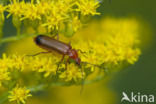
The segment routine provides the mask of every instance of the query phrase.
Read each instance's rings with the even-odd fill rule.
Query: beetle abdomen
[[[36,44],[40,46],[40,47],[45,49],[49,51],[57,51],[63,54],[67,54],[68,50],[71,49],[71,46],[67,44],[60,41],[54,39],[47,36],[41,35],[38,36],[34,39]]]

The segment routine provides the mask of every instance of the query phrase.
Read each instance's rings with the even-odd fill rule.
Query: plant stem
[[[8,99],[8,93],[4,93],[0,98],[0,104],[4,104]]]
[[[29,34],[21,34],[21,35],[17,37],[18,36],[13,36],[1,39],[0,41],[0,45],[1,44],[9,42],[15,41],[28,37],[33,37],[38,35],[32,34],[27,35]]]

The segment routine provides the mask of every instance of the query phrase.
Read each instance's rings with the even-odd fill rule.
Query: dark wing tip
[[[44,38],[44,35],[43,35],[39,35],[35,37],[34,40],[36,44],[40,44],[40,42],[43,36]]]

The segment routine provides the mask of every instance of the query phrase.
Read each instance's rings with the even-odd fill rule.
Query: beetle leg
[[[57,67],[57,72],[59,68],[59,67],[61,63],[62,62],[63,62],[65,55],[63,55],[62,58]]]
[[[46,51],[48,52],[40,52],[33,55],[25,55],[28,56],[36,56],[41,54],[50,53],[52,52],[50,51]]]

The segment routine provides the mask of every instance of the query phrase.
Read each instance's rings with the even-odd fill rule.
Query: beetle
[[[69,59],[73,59],[76,63],[76,64],[80,66],[81,60],[78,55],[78,51],[82,52],[83,53],[81,50],[79,50],[73,49],[71,45],[58,40],[58,36],[57,39],[57,40],[51,37],[44,35],[39,35],[35,37],[34,40],[36,44],[37,45],[41,48],[47,50],[47,52],[42,52],[32,55],[29,56],[35,56],[42,53],[52,53],[50,52],[55,51],[63,55],[62,60],[61,58],[61,62],[62,62],[65,56],[65,55],[69,56],[69,57],[66,62],[65,65],[65,69],[67,69],[67,64],[69,61]],[[82,86],[80,92],[81,93],[83,89],[84,78],[82,70],[81,69],[82,75]],[[57,71],[59,67],[59,63],[57,69]]]
[[[60,60],[63,61],[63,60],[65,56],[65,55],[69,56],[69,57],[66,62],[66,66],[67,68],[67,64],[69,60],[69,59],[73,59],[76,63],[76,64],[80,65],[81,61],[81,60],[78,55],[78,50],[71,48],[73,47],[69,44],[67,44],[63,42],[50,37],[45,35],[39,35],[35,37],[34,40],[36,44],[37,45],[41,48],[42,48],[48,51],[46,52],[41,52],[34,55],[37,55],[41,53],[49,53],[53,51],[55,51],[63,55],[62,59]]]
[[[37,45],[41,48],[45,49],[46,50],[48,51],[46,52],[41,52],[34,55],[30,55],[33,56],[35,56],[41,53],[52,53],[50,52],[55,51],[63,55],[62,59],[61,60],[62,62],[65,56],[66,55],[70,57],[67,60],[65,66],[67,70],[67,64],[69,61],[69,59],[73,59],[76,63],[76,64],[80,66],[80,63],[84,63],[89,64],[91,63],[84,62],[81,62],[81,60],[78,55],[78,51],[82,52],[80,53],[86,53],[84,52],[83,52],[80,50],[73,49],[71,45],[58,40],[58,37],[57,40],[51,37],[44,35],[39,35],[35,37],[34,40],[36,44]],[[82,70],[81,69],[82,75],[82,85],[80,93],[82,92],[84,83],[84,78]],[[91,65],[95,65],[93,64],[91,64]],[[59,63],[58,66],[59,68]],[[95,66],[97,66],[96,64]]]

